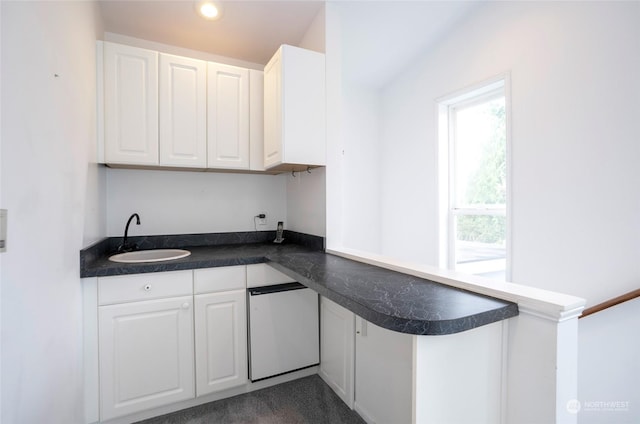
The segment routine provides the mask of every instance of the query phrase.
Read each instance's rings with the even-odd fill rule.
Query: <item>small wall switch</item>
[[[0,209],[0,252],[6,252],[6,248],[7,244],[6,240],[7,230],[7,210],[5,209]]]

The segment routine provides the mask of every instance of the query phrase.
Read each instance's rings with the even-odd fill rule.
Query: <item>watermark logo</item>
[[[580,401],[576,399],[572,399],[567,402],[566,407],[567,411],[572,414],[577,414],[580,412],[628,412],[630,409],[630,401],[610,400],[605,401],[599,400],[590,400]]]
[[[577,414],[581,409],[581,404],[579,400],[575,399],[570,399],[567,403],[566,407],[568,412],[572,414]]]

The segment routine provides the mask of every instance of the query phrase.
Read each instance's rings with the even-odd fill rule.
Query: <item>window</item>
[[[442,214],[441,227],[442,238],[441,247],[443,260],[441,265],[463,272],[503,280],[507,279],[508,213],[508,163],[507,110],[504,78],[500,80],[449,98],[440,102],[440,129],[441,201],[446,207]]]

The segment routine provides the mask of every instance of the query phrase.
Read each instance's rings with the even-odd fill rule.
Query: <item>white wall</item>
[[[512,109],[512,280],[518,283],[587,298],[587,307],[637,288],[640,264],[637,260],[640,249],[640,201],[638,163],[640,156],[640,80],[640,2],[487,2],[474,10],[414,60],[413,64],[397,74],[381,89],[377,119],[380,127],[379,162],[380,247],[382,255],[420,264],[438,266],[438,224],[436,99],[505,72],[510,72]],[[329,216],[340,232],[331,229],[328,244],[355,248],[356,241],[346,236],[345,226],[356,205],[347,201],[368,190],[368,185],[350,180],[346,157],[341,157],[340,149],[358,145],[346,135],[346,121],[356,116],[348,109],[348,81],[335,79],[343,84],[342,97],[336,95],[331,106],[343,111],[329,123],[337,137],[331,141],[334,168],[328,168],[328,200],[340,209]],[[580,400],[629,400],[634,404],[637,390],[633,376],[639,374],[637,367],[626,360],[606,362],[609,390],[594,392],[601,372],[589,372],[604,365],[594,357],[609,351],[596,345],[591,358],[582,357],[579,379]],[[640,352],[639,344],[629,340],[629,331],[623,331],[612,349],[636,358]],[[628,307],[615,322],[609,320],[607,326],[637,321],[638,312]],[[616,416],[616,422],[638,421],[638,409]],[[338,7],[330,8],[332,22],[345,21]],[[369,224],[351,220],[349,225],[360,225],[354,232],[365,232]],[[581,322],[581,356],[587,335]],[[333,35],[347,32],[348,23],[343,22]],[[372,113],[370,106],[360,109],[361,114]],[[398,25],[386,31],[403,31]],[[335,70],[345,65],[334,62]],[[381,29],[372,26],[372,35]],[[584,319],[599,320],[598,315]]]
[[[82,246],[85,217],[85,195],[87,191],[89,146],[95,142],[95,35],[97,28],[94,2],[14,2],[2,1],[2,10],[2,183],[0,204],[9,210],[9,247],[3,258],[2,275],[2,423],[80,422],[82,418],[81,288],[78,267],[78,253]]]
[[[99,133],[104,130],[100,123],[104,120],[97,114],[102,112],[103,108],[97,105],[103,101],[102,93],[98,91],[96,94],[96,107],[94,113],[96,118],[95,134],[93,139],[88,142],[87,157],[87,168],[85,203],[83,245],[85,247],[105,237],[107,233],[106,228],[106,216],[107,212],[106,201],[106,175],[107,171],[105,166],[99,162],[99,157],[103,156],[103,152],[98,152],[98,138],[103,136]],[[95,39],[98,40],[104,38],[104,30],[99,8],[96,8],[96,31]],[[97,67],[102,66],[102,60],[97,54],[94,60],[96,67],[95,71],[98,76]],[[101,85],[101,81],[97,81],[96,86]]]
[[[2,123],[2,103],[0,100],[0,199],[2,199]],[[0,423],[2,420],[2,415],[3,411],[2,404],[2,372],[2,338],[0,335]],[[0,331],[2,328],[2,255],[0,255]],[[0,40],[0,99],[2,99],[2,65],[1,44]],[[0,38],[2,33],[2,8],[0,5]],[[0,208],[3,208],[1,201],[0,203]]]
[[[299,47],[315,51],[321,53],[325,53],[326,49],[325,29],[326,25],[326,15],[325,6],[321,7],[298,44]]]
[[[357,41],[367,37],[361,34],[363,15],[357,3],[329,3],[327,7],[327,135],[327,246],[331,248],[344,246],[376,253],[380,250],[380,199],[379,195],[380,175],[379,117],[380,111],[380,95],[376,87],[363,83],[358,77],[360,73],[350,65],[354,62],[351,58],[360,55],[361,46]],[[361,66],[376,66],[376,64],[360,63]],[[363,8],[371,3],[362,3]]]
[[[640,2],[490,2],[463,21],[432,49],[385,88],[382,102],[383,148],[381,155],[383,188],[381,192],[384,254],[437,266],[436,105],[435,99],[503,72],[511,72],[512,111],[513,281],[587,298],[588,306],[636,288],[640,267],[636,257],[640,251],[639,198],[640,175],[637,171],[637,162],[640,157],[640,121],[636,118],[640,105],[640,30]]]
[[[325,237],[326,229],[325,170],[324,168],[311,169],[311,173],[303,172],[297,173],[294,178],[290,173],[282,176],[286,179],[286,204],[287,208],[286,213],[285,228],[289,230]]]
[[[637,360],[640,349],[640,340],[635,336],[640,326],[640,300],[638,298],[579,320],[579,353],[578,370],[580,378],[579,395],[581,410],[578,415],[580,424],[620,423],[637,423],[640,416],[640,391],[636,385],[640,376],[640,365]],[[598,402],[620,402],[615,405],[603,405]]]
[[[287,216],[285,175],[263,175],[170,171],[107,169],[107,231],[109,236],[122,236],[127,219],[136,211],[141,217],[141,226],[131,225],[130,235],[188,234],[217,232],[254,231],[254,217],[260,213],[267,213],[267,225],[257,227],[258,230],[276,230],[277,221],[286,221]]]
[[[346,194],[343,198],[343,244],[352,248],[375,253],[380,253],[381,204],[379,192],[382,181],[380,174],[379,118],[380,108],[380,100],[378,91],[343,78],[343,122],[342,126],[343,140],[343,187]]]
[[[295,177],[287,173],[286,182],[287,210],[285,224],[286,229],[325,237],[326,231],[326,185],[325,181],[326,175],[324,168],[316,168],[309,173],[304,172],[296,173]],[[325,49],[325,10],[323,6],[297,46],[324,53]]]

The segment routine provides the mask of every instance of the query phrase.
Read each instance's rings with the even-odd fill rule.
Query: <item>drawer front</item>
[[[246,265],[223,267],[216,268],[198,269],[194,270],[194,290],[196,294],[218,292],[230,290],[242,289],[246,289]]]
[[[188,295],[193,294],[193,273],[190,269],[186,271],[179,271],[103,277],[98,278],[98,301],[99,305],[104,305],[170,297]]]
[[[295,282],[295,280],[286,275],[267,264],[255,264],[247,266],[247,287],[256,287],[280,284],[284,283]]]

